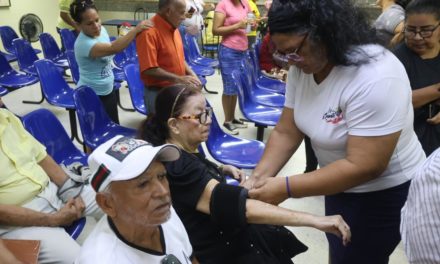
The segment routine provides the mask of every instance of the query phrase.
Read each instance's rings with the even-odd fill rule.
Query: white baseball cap
[[[177,160],[180,156],[180,151],[176,146],[169,144],[154,147],[148,142],[130,137],[117,136],[104,143],[94,150],[88,159],[89,166],[92,172],[91,185],[97,192],[102,191],[113,181],[121,181],[133,179],[141,175],[150,165],[156,158],[160,161],[172,161]]]

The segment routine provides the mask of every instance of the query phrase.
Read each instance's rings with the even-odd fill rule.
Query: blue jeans
[[[400,224],[400,212],[407,198],[410,181],[388,189],[365,193],[342,193],[325,197],[326,215],[340,214],[350,227],[352,234],[352,240],[347,247],[343,246],[341,239],[331,234],[326,234],[329,243],[331,263],[334,264],[387,264],[390,256],[398,244],[401,239],[399,230]]]
[[[221,73],[223,84],[223,95],[237,95],[238,91],[237,86],[232,78],[232,73],[235,69],[241,71],[243,66],[242,67],[242,62],[245,58],[246,54],[246,51],[240,51],[229,48],[220,44],[219,49],[218,56]]]

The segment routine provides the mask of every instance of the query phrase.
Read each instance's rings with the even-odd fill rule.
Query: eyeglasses
[[[202,124],[206,124],[208,121],[208,117],[211,118],[212,116],[212,111],[213,111],[211,107],[206,107],[200,114],[194,115],[184,115],[177,117],[178,119],[187,120],[194,119],[198,119],[199,123]]]
[[[308,36],[308,34],[305,34],[305,35],[299,46],[296,48],[294,52],[286,54],[283,54],[278,51],[276,51],[273,53],[273,57],[278,60],[285,62],[293,61],[294,62],[300,62],[304,60],[304,57],[298,54],[298,53],[301,49],[305,40]]]
[[[417,34],[421,34],[419,35],[423,38],[427,38],[431,37],[434,31],[440,26],[440,21],[437,25],[430,29],[423,28],[418,31],[417,30],[409,29],[406,27],[405,26],[404,33],[405,37],[410,38],[415,38]]]
[[[160,263],[163,264],[181,264],[181,263],[177,257],[172,254],[168,254],[170,255],[167,255],[162,259]]]

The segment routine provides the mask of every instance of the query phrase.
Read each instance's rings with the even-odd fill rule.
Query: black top
[[[395,54],[403,64],[405,68],[409,78],[412,90],[416,90],[433,84],[440,83],[440,53],[435,58],[429,59],[423,59],[407,47],[405,43],[401,43],[394,52]],[[433,100],[433,101],[419,108],[414,110],[414,129],[421,143],[424,150],[427,155],[431,154],[436,148],[440,147],[440,125],[432,125],[425,121],[430,117],[434,117],[440,110],[440,105]]]
[[[196,206],[207,184],[212,178],[226,185],[225,180],[215,164],[208,161],[201,154],[193,154],[182,151],[181,157],[177,161],[165,163],[167,170],[173,206],[185,226],[196,257],[202,263],[238,263],[242,264],[273,263],[292,263],[291,258],[297,254],[303,252],[307,249],[290,231],[283,227],[250,224],[243,228],[222,229],[211,220],[210,216],[196,210]]]

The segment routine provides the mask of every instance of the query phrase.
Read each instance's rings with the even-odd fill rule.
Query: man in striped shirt
[[[412,181],[409,191],[407,201],[402,210],[401,217],[401,233],[407,257],[410,263],[440,263],[440,147],[435,152],[431,154],[416,174]]]

